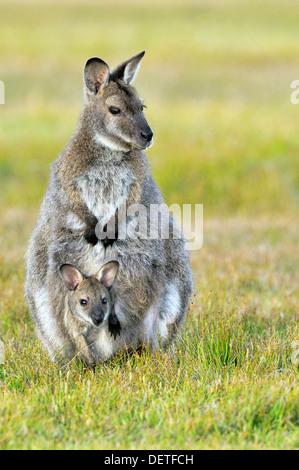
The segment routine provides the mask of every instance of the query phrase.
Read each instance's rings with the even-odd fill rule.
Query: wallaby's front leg
[[[85,338],[82,334],[79,334],[75,339],[75,344],[77,352],[77,356],[84,362],[89,365],[94,365],[95,361],[92,355],[89,350],[89,348],[87,342]]]
[[[91,366],[95,362],[91,353],[86,339],[83,333],[84,333],[86,329],[72,314],[70,310],[67,310],[64,317],[65,329],[75,349],[73,356],[73,360],[77,357],[87,364]]]

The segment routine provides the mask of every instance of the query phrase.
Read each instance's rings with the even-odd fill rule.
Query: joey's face
[[[130,86],[139,68],[144,52],[143,51],[120,65],[110,73],[109,67],[102,59],[96,58],[92,58],[87,61],[84,71],[85,93],[85,97],[86,109],[89,121],[93,127],[95,140],[101,146],[108,148],[113,151],[123,151],[128,152],[134,148],[145,149],[149,147],[153,141],[153,133],[148,124],[143,112],[145,107],[134,88]]]
[[[109,315],[111,311],[111,298],[108,290],[95,278],[89,278],[82,281],[82,282],[75,291],[71,293],[70,305],[73,314],[78,320],[82,321],[88,325],[92,325],[95,327],[99,327],[103,326],[107,323]]]
[[[75,318],[87,325],[92,325],[98,327],[105,325],[112,310],[112,300],[109,291],[113,284],[117,274],[119,266],[118,261],[114,260],[104,264],[96,275],[92,277],[84,277],[82,273],[75,267],[66,263],[60,267],[60,273],[68,290],[68,303],[72,313]]]

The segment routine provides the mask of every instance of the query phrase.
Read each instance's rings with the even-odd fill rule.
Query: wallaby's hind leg
[[[174,338],[185,315],[185,311],[182,299],[178,287],[174,282],[168,281],[164,290],[160,297],[159,302],[152,305],[148,310],[145,316],[143,324],[144,330],[142,336],[142,340],[147,344],[151,344],[152,347],[156,348],[160,345],[167,345]]]
[[[160,298],[160,302],[156,310],[152,310],[155,318],[153,318],[154,326],[152,329],[152,343],[155,348],[157,345],[167,346],[174,340],[180,330],[181,326],[185,319],[192,290],[192,283],[191,279],[187,278],[185,279],[177,279],[167,282],[166,287]]]
[[[173,338],[179,328],[173,328],[173,325],[178,325],[181,323],[182,309],[182,301],[179,290],[175,282],[168,281],[164,292],[161,297],[159,308],[159,313],[157,317],[157,328],[158,334],[163,344],[167,344],[171,340],[170,333]]]

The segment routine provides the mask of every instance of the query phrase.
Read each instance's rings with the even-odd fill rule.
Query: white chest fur
[[[121,162],[115,163],[110,162],[109,164],[96,165],[90,168],[76,180],[76,184],[81,192],[84,201],[88,208],[99,220],[103,226],[114,216],[115,212],[120,206],[123,201],[127,199],[130,188],[135,179],[133,174],[126,164]]]

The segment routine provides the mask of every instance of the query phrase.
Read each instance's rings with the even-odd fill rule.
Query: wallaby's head
[[[119,264],[117,261],[112,261],[105,264],[95,276],[85,278],[78,269],[71,265],[67,264],[61,266],[60,271],[62,276],[69,291],[69,304],[72,314],[80,321],[88,325],[92,325],[98,327],[107,323],[110,314],[112,309],[112,302],[109,290],[113,283],[118,272]]]
[[[145,52],[141,52],[120,65],[110,72],[109,66],[102,60],[98,58],[92,58],[87,61],[84,71],[85,97],[85,114],[92,125],[94,136],[99,145],[106,147],[114,151],[123,151],[127,152],[133,148],[144,149],[152,145],[153,133],[148,124],[143,112],[145,106],[135,90],[130,85],[136,75]]]

